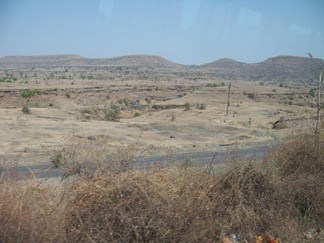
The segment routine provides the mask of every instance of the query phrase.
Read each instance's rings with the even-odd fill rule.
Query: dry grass
[[[61,242],[65,240],[64,231],[64,226],[62,222],[65,207],[64,202],[59,199],[63,199],[63,192],[62,188],[51,188],[42,186],[34,181],[14,182],[4,182],[0,184],[0,242]]]
[[[87,139],[80,139],[72,135],[68,137],[68,138],[62,149],[54,152],[51,161],[54,165],[61,168],[65,172],[63,177],[66,178],[72,175],[88,179],[91,179],[103,176],[109,174],[116,174],[132,170],[135,161],[141,154],[145,152],[145,149],[139,149],[133,145],[129,145],[118,149],[114,149],[106,142],[101,141],[97,142],[94,142]]]
[[[249,163],[240,161],[234,156],[226,169],[215,173],[203,168],[176,165],[161,169],[153,169],[149,171],[142,171],[123,169],[117,166],[123,160],[117,159],[108,160],[117,162],[104,165],[108,158],[104,151],[99,155],[97,150],[84,144],[64,148],[62,162],[74,179],[64,181],[60,186],[46,185],[37,185],[35,181],[26,183],[1,184],[0,203],[0,242],[154,242],[219,242],[222,237],[235,233],[250,242],[254,242],[257,235],[270,235],[281,238],[281,242],[305,242],[303,231],[310,228],[324,227],[322,203],[324,199],[323,186],[324,181],[323,164],[324,149],[322,142],[320,152],[314,152],[310,141],[312,137],[308,134],[303,134],[286,141],[278,148],[273,151],[262,161]],[[99,171],[106,168],[111,169],[107,174]],[[130,157],[135,151],[127,150]],[[72,168],[82,168],[83,173]]]

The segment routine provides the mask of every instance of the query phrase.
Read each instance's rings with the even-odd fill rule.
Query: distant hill
[[[242,63],[229,59],[223,59],[202,65],[201,68],[209,71],[214,70],[217,76],[221,78],[239,80],[237,79],[256,81],[274,81],[278,82],[283,81],[296,81],[300,82],[303,81],[307,82],[317,77],[320,70],[324,70],[324,60],[316,58],[310,58],[291,56],[279,56],[270,58],[262,62],[253,64]]]
[[[299,82],[303,81],[308,82],[318,76],[319,71],[324,69],[324,60],[316,58],[312,58],[289,56],[281,56],[273,57],[259,63],[249,64],[225,58],[207,64],[188,66],[175,63],[158,56],[142,55],[133,55],[110,58],[87,58],[77,55],[52,55],[50,56],[7,56],[0,59],[0,69],[25,69],[40,68],[44,69],[63,68],[68,68],[72,67],[76,68],[89,70],[101,68],[113,68],[118,71],[118,67],[131,67],[128,69],[129,77],[133,74],[135,78],[139,76],[154,77],[154,75],[161,77],[184,78],[196,80],[208,80],[212,79],[231,80],[268,81],[277,82],[288,81]],[[141,67],[140,72],[137,67]]]
[[[201,65],[203,67],[219,68],[221,69],[232,68],[236,68],[240,67],[245,64],[246,65],[245,63],[239,62],[232,59],[224,58],[220,59],[216,61],[213,61],[213,62]]]
[[[76,61],[80,61],[84,58],[78,55],[45,55],[43,56],[6,56],[2,58],[0,58],[0,67],[1,69],[8,68],[23,68],[44,67],[56,67],[60,66],[61,67],[67,65]]]
[[[279,56],[270,58],[260,63],[254,65],[255,70],[256,68],[257,75],[254,79],[258,78],[260,79],[274,81],[286,80],[297,81],[303,81],[308,82],[315,78],[319,78],[318,77],[320,70],[324,70],[324,60],[317,58],[309,58],[290,56]]]
[[[43,68],[65,67],[68,66],[72,67],[93,66],[142,66],[169,67],[173,67],[182,66],[179,64],[177,64],[158,56],[140,55],[132,55],[119,57],[109,58],[85,58],[78,55],[50,55],[46,56],[7,56],[0,59],[0,69],[9,68],[34,68],[32,67]]]
[[[128,55],[130,56],[125,56],[112,58],[98,59],[85,59],[87,64],[91,65],[112,66],[179,66],[181,65],[170,61],[158,56],[140,55]]]

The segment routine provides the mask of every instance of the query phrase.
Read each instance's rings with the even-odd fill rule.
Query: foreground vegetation
[[[176,164],[165,168],[153,167],[146,171],[133,170],[131,166],[136,150],[132,148],[110,155],[104,151],[100,154],[93,147],[71,143],[56,155],[53,161],[66,171],[67,178],[61,183],[41,183],[35,180],[23,181],[2,181],[0,189],[0,242],[217,242],[233,233],[250,242],[255,242],[256,236],[262,235],[266,238],[271,236],[283,242],[307,242],[304,232],[308,229],[319,229],[324,227],[324,210],[322,204],[324,200],[324,136],[320,135],[319,150],[313,150],[314,134],[304,133],[289,139],[268,154],[263,161],[242,161],[234,154],[229,155],[226,167],[221,169],[217,166],[195,167],[188,163]]]

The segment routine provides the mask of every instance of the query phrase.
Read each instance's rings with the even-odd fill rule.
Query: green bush
[[[21,96],[24,98],[29,98],[36,95],[37,91],[34,89],[28,89],[30,90],[25,90],[21,92]]]
[[[308,94],[313,97],[315,97],[316,89],[317,88],[312,88],[310,89]]]
[[[120,115],[120,110],[119,106],[115,104],[111,104],[110,108],[106,109],[105,114],[105,120],[110,121],[119,121]]]
[[[134,115],[134,117],[139,117],[141,114],[138,112],[137,111]]]
[[[58,168],[61,166],[62,160],[62,153],[59,151],[54,151],[50,158],[50,162],[53,164],[54,164],[55,167]]]
[[[203,110],[206,109],[206,104],[202,103],[203,104],[197,104],[197,109]]]
[[[86,107],[82,109],[81,112],[83,114],[87,113],[88,114],[93,114],[93,110],[91,108],[87,107]]]
[[[247,97],[251,99],[255,99],[256,97],[255,93],[247,93]]]
[[[25,114],[29,114],[30,113],[30,109],[26,106],[25,105],[22,109],[22,112]]]
[[[209,83],[205,86],[208,87],[217,87],[219,86],[215,83]],[[224,86],[224,85],[223,84],[223,86]]]

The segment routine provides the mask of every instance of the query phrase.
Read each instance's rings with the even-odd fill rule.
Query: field
[[[295,94],[308,92],[307,88],[301,88],[297,86],[281,87],[275,84],[268,84],[253,82],[236,81],[232,82],[229,111],[227,116],[226,113],[229,81],[207,81],[199,83],[188,80],[180,82],[164,81],[157,82],[145,80],[135,80],[111,82],[107,81],[74,79],[70,80],[44,80],[36,81],[31,79],[26,83],[2,83],[0,91],[1,103],[0,102],[1,133],[0,144],[2,148],[1,157],[14,158],[21,164],[27,164],[47,161],[49,151],[59,148],[69,136],[73,135],[80,139],[91,139],[96,142],[109,144],[110,148],[131,145],[144,149],[154,145],[154,154],[167,154],[188,151],[213,151],[221,149],[220,145],[228,145],[236,143],[240,146],[251,146],[258,144],[280,139],[300,125],[300,121],[294,123],[288,121],[307,116],[305,102],[297,98]],[[111,121],[106,115],[107,111],[111,109],[112,103],[120,110],[117,121]],[[286,118],[285,129],[273,129],[273,124],[282,117]],[[28,107],[28,112],[22,112],[23,107]],[[24,92],[28,96],[28,92],[33,93],[29,97],[24,97]]]

